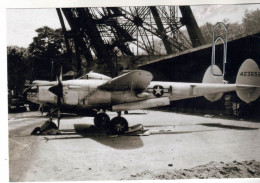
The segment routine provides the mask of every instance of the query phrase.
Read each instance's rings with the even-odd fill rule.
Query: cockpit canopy
[[[111,80],[112,78],[102,74],[96,73],[92,71],[88,73],[89,74],[84,75],[77,79],[90,79],[105,80]]]

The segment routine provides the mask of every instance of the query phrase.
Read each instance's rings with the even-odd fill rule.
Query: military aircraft
[[[43,81],[37,80],[33,82],[34,86],[27,90],[27,99],[32,102],[42,105],[52,105],[58,107],[58,126],[59,128],[60,110],[61,107],[71,107],[81,109],[87,109],[108,110],[117,112],[118,116],[110,120],[109,116],[104,112],[98,113],[94,118],[94,124],[99,129],[106,129],[111,128],[118,133],[124,133],[128,128],[128,123],[126,119],[121,116],[121,111],[140,109],[169,105],[171,101],[203,96],[210,101],[214,102],[221,98],[224,92],[236,91],[239,98],[248,103],[257,99],[260,94],[260,75],[259,68],[256,62],[251,59],[247,59],[242,64],[238,72],[235,84],[228,84],[224,80],[222,73],[218,66],[214,65],[209,66],[204,75],[202,83],[191,83],[169,82],[152,81],[153,75],[149,72],[142,70],[134,70],[114,78],[109,77],[98,73],[90,72],[81,78],[77,79],[62,81],[61,73],[56,81]]]

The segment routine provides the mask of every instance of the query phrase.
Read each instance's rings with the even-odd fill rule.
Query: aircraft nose
[[[62,91],[63,88],[61,83],[58,84],[53,86],[49,88],[49,91],[58,96],[62,96],[63,90]]]
[[[31,87],[30,87],[24,90],[23,95],[24,99],[26,100],[30,100],[35,99],[36,96],[37,98],[38,91],[38,87],[37,86],[33,86]]]
[[[28,90],[32,87],[25,89],[22,96],[23,96],[24,100],[27,100],[27,96]]]

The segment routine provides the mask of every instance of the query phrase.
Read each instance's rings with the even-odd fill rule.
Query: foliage
[[[247,33],[255,33],[260,32],[260,11],[258,8],[257,10],[250,12],[247,10],[245,13],[245,14],[243,18],[243,24],[242,22],[244,32]]]
[[[28,50],[24,48],[22,48],[15,46],[10,46],[8,47],[7,48],[7,55],[8,83],[8,89],[13,90],[14,90],[15,94],[20,93],[22,92],[25,80],[29,78],[30,76],[29,67],[30,69],[30,64],[28,61]]]
[[[37,36],[33,38],[33,41],[29,46],[30,57],[34,71],[33,73],[34,77],[33,79],[44,79],[49,80],[51,79],[51,75],[52,65],[52,63],[56,69],[62,62],[66,62],[68,59],[65,54],[65,50],[66,50],[64,38],[61,29],[57,29],[55,30],[46,26],[39,28],[36,31],[38,35]]]
[[[226,26],[228,30],[228,37],[234,37],[241,36],[243,34],[243,30],[241,24],[237,23],[230,23],[228,19],[224,19],[223,22]],[[212,43],[212,30],[214,25],[210,23],[207,22],[207,23],[200,27],[201,32],[207,44],[210,43]],[[219,36],[225,37],[225,30],[223,26],[218,25],[215,30],[215,39],[218,35]]]
[[[33,41],[29,46],[29,51],[32,55],[32,56],[36,58],[40,57],[44,57],[48,58],[53,59],[61,55],[64,51],[64,40],[62,34],[61,29],[57,29],[55,30],[46,26],[36,29],[37,34],[38,33],[37,37],[35,37],[34,36]],[[46,55],[47,53],[47,57]]]
[[[257,10],[249,12],[248,10],[245,12],[242,23],[240,24],[236,22],[237,23],[230,23],[228,19],[224,19],[223,22],[227,27],[228,31],[228,37],[232,38],[237,37],[242,37],[244,33],[245,34],[251,34],[255,33],[260,32],[260,23],[259,25],[260,19],[260,11],[258,8]],[[204,38],[207,44],[208,43],[212,43],[212,28],[214,25],[208,22],[207,23],[200,27],[200,29]],[[220,26],[218,26],[215,31],[215,32],[217,36],[219,35],[223,36],[224,34],[224,29]]]
[[[27,49],[23,48],[20,48],[16,46],[12,46],[7,48],[8,72],[8,88],[11,90],[15,90],[16,93],[21,93],[24,85],[25,80],[31,80],[40,79],[51,80],[52,61],[55,68],[59,68],[60,64],[67,63],[71,60],[67,58],[65,52],[66,51],[65,46],[63,35],[61,29],[57,29],[55,30],[45,26],[36,30],[37,36],[33,38],[33,42],[29,46]],[[55,79],[54,75],[57,73],[53,73],[53,79]]]

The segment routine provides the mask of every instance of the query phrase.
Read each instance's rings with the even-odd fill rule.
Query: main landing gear
[[[94,123],[97,128],[101,130],[109,130],[111,133],[116,134],[125,134],[126,131],[128,131],[128,123],[126,119],[122,117],[121,116],[121,112],[118,112],[118,116],[113,118],[110,122],[110,120],[109,116],[105,113],[98,113],[94,119]]]
[[[98,113],[94,118],[94,125],[95,125],[97,129],[104,130],[105,130],[109,129],[110,121],[110,117],[105,113]]]

